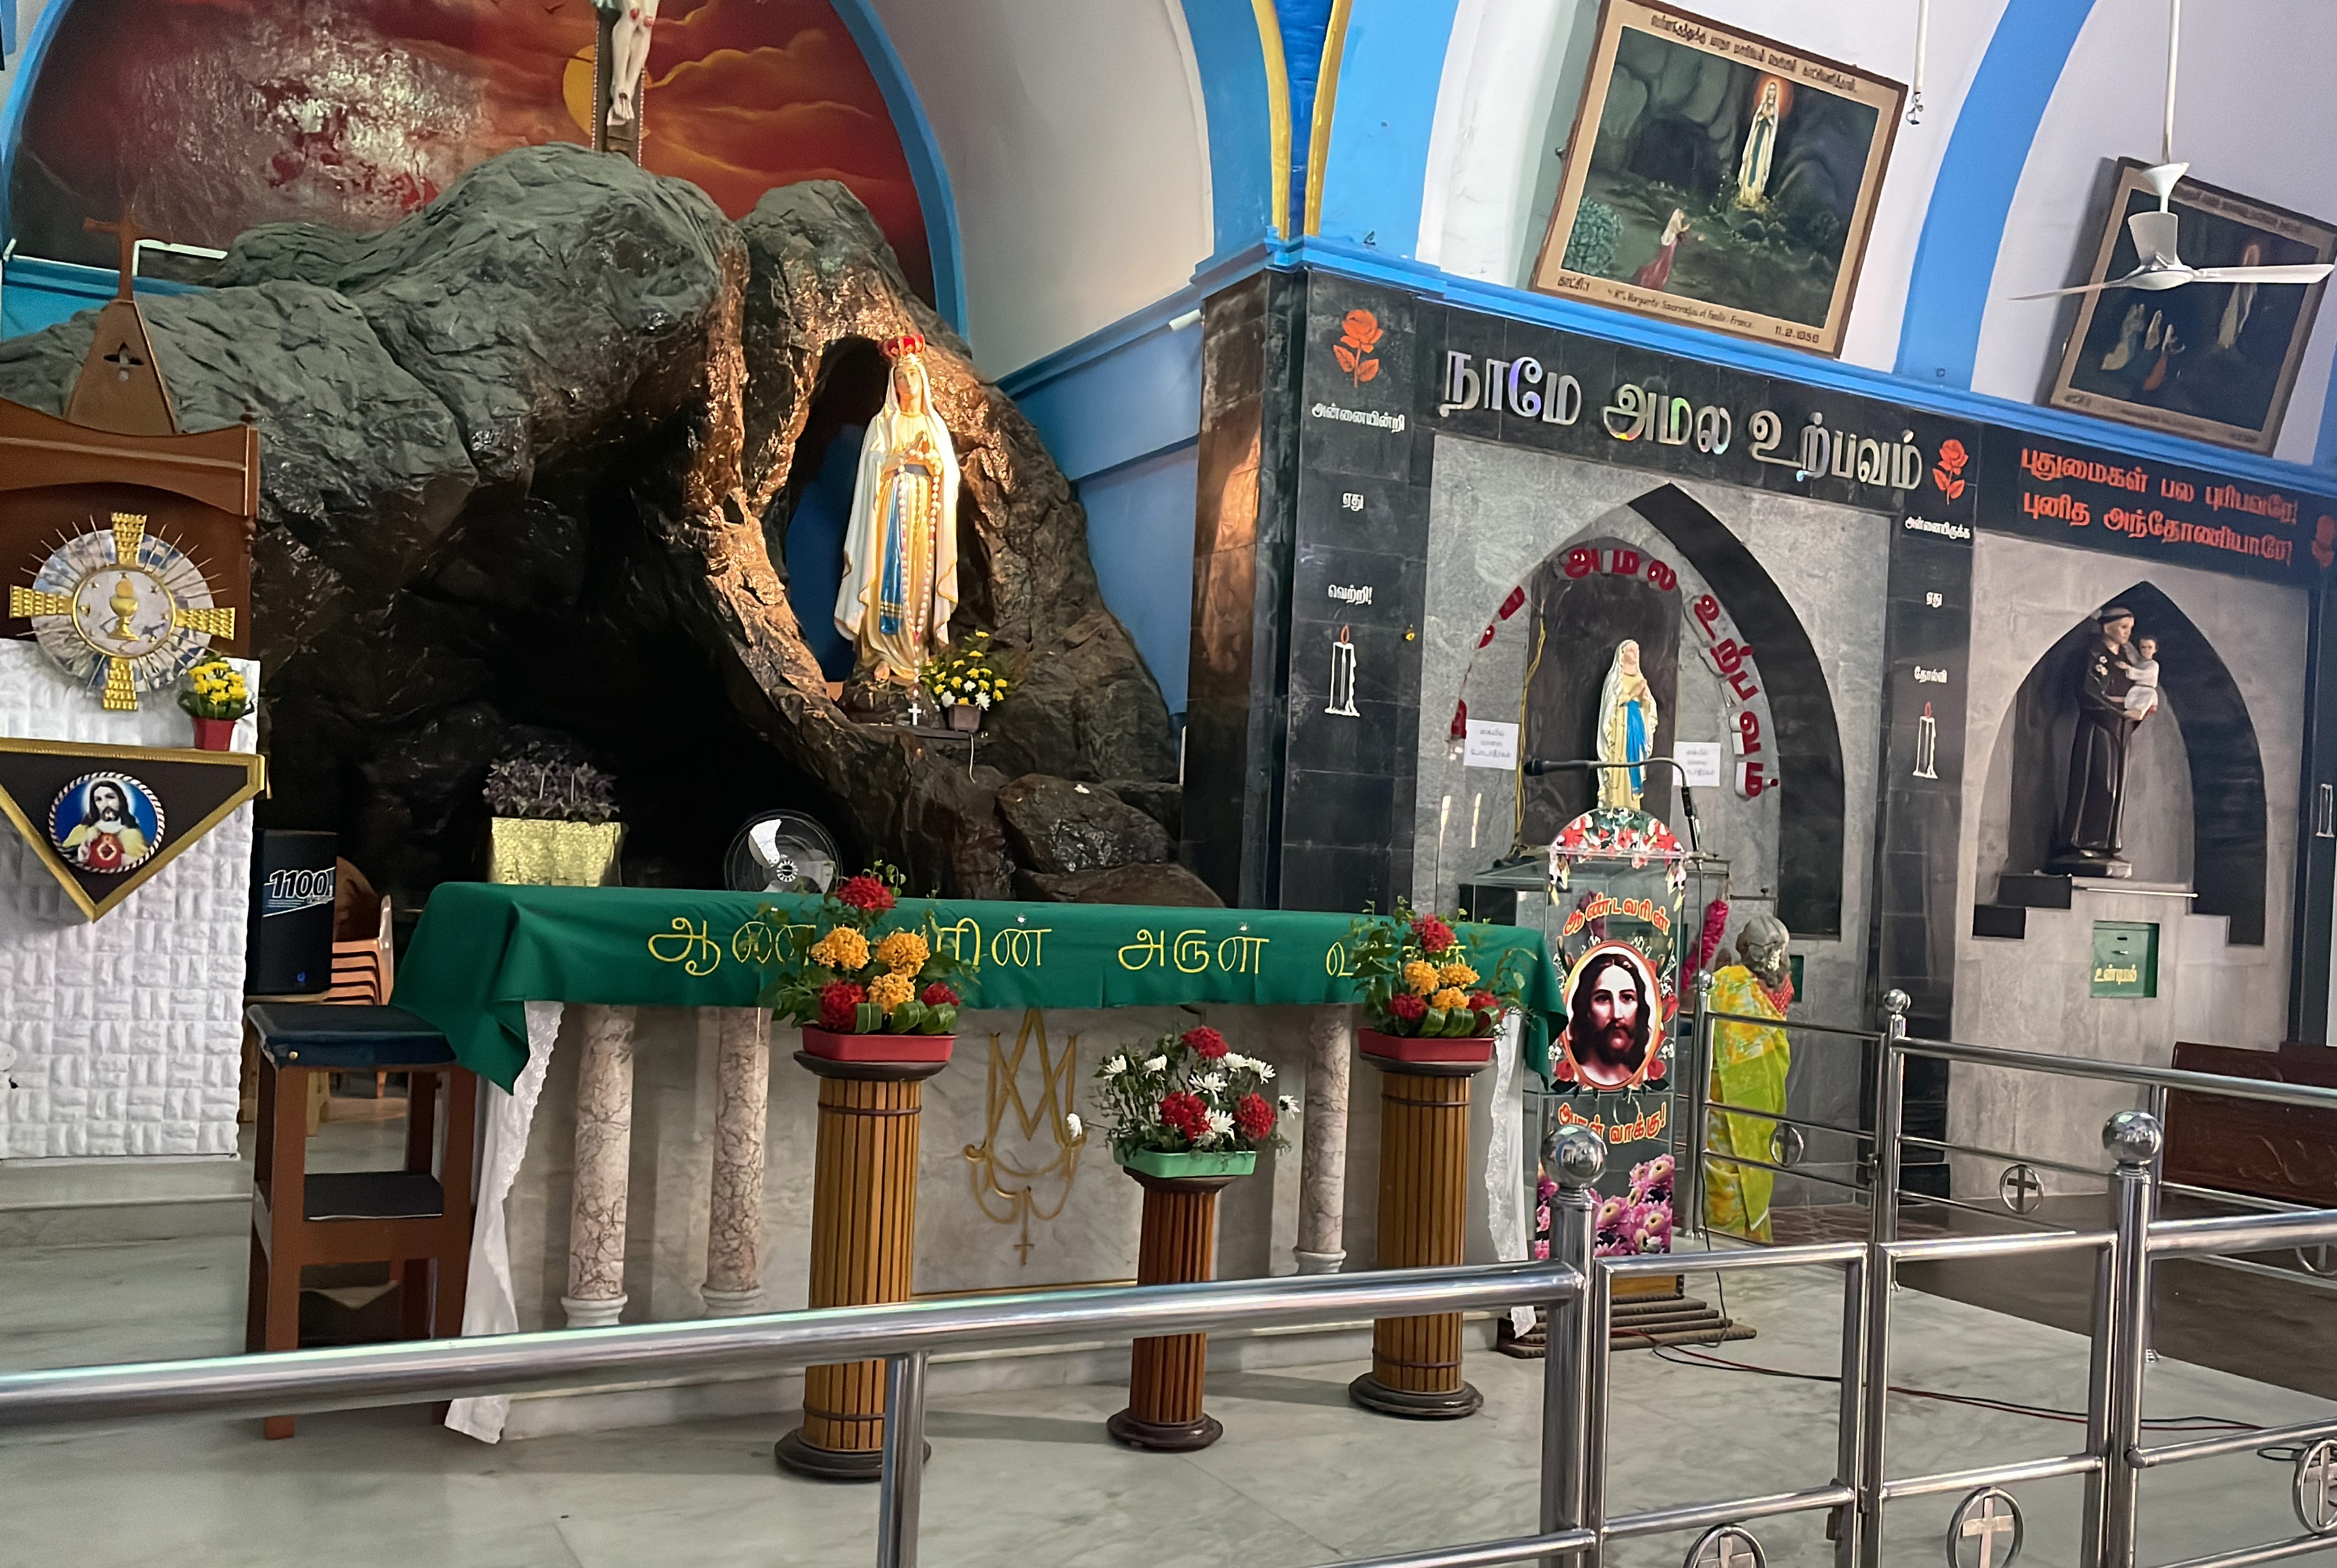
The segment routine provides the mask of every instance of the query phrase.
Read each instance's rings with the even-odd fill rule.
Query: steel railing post
[[[1714,1027],[1713,1012],[1714,975],[1707,969],[1698,975],[1698,1007],[1697,1026],[1693,1033],[1692,1061],[1685,1065],[1690,1082],[1688,1139],[1691,1155],[1684,1172],[1687,1186],[1689,1233],[1707,1239],[1706,1174],[1709,1139],[1709,1103]]]
[[[1868,1306],[1867,1274],[1878,1260],[1873,1251],[1845,1267],[1843,1284],[1843,1310],[1840,1359],[1842,1387],[1838,1415],[1837,1484],[1856,1489],[1863,1478],[1864,1390]],[[1858,1568],[1865,1520],[1861,1500],[1838,1508],[1833,1516],[1834,1558],[1837,1568]]]
[[[1895,989],[1886,992],[1882,1001],[1887,1016],[1879,1043],[1874,1110],[1874,1163],[1872,1192],[1871,1236],[1877,1242],[1897,1240],[1898,1196],[1901,1167],[1905,1057],[1901,1048],[1908,1035],[1906,1013],[1912,1002],[1907,993]]]
[[[2100,1462],[2100,1467],[2085,1475],[2078,1568],[2101,1568],[2112,1423],[2111,1400],[2112,1368],[2117,1359],[2117,1255],[2114,1247],[2104,1247],[2095,1256],[2095,1277],[2091,1307],[2086,1451]]]
[[[1597,1220],[1600,1198],[1596,1184],[1605,1167],[1604,1141],[1587,1126],[1561,1126],[1543,1145],[1543,1159],[1560,1187],[1552,1204],[1552,1260],[1576,1270],[1582,1283],[1572,1299],[1550,1306],[1546,1334],[1541,1470],[1540,1530],[1547,1534],[1584,1525],[1585,1480],[1601,1458],[1591,1450],[1594,1355],[1589,1336],[1595,1317],[1593,1280]],[[1543,1558],[1544,1568],[1559,1568],[1561,1556]],[[1595,1551],[1583,1560],[1596,1563]]]
[[[890,1358],[886,1366],[886,1401],[884,1425],[876,1559],[877,1568],[917,1568],[928,1355],[924,1350]]]
[[[2139,1473],[2129,1455],[2140,1443],[2150,1281],[2148,1232],[2156,1182],[2155,1163],[2164,1142],[2160,1124],[2146,1111],[2125,1111],[2110,1117],[2103,1131],[2103,1144],[2117,1163],[2113,1180],[2115,1214],[2112,1356],[2110,1359],[2101,1568],[2132,1568],[2137,1560]]]
[[[1856,1529],[1856,1561],[1861,1568],[1880,1568],[1886,1455],[1886,1427],[1894,1262],[1882,1246],[1897,1239],[1897,1198],[1905,1057],[1899,1048],[1907,1037],[1906,1013],[1912,999],[1896,988],[1884,995],[1885,1025],[1879,1040],[1874,1109],[1874,1164],[1870,1202],[1870,1253],[1864,1272],[1865,1302],[1864,1356],[1861,1387],[1859,1509],[1863,1516]]]

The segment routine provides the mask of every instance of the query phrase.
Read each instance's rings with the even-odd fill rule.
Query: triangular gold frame
[[[120,885],[102,899],[93,900],[11,793],[0,788],[0,810],[88,920],[93,921],[109,913],[146,881],[240,805],[262,794],[267,786],[266,758],[259,754],[208,751],[191,748],[154,748],[0,737],[0,752],[65,756],[121,764],[135,759],[240,769],[246,780],[227,800],[186,829],[171,833],[168,842],[146,863],[123,875]]]

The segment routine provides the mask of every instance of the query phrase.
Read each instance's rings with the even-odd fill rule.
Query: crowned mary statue
[[[1639,810],[1645,785],[1645,768],[1641,765],[1654,752],[1654,739],[1659,718],[1654,694],[1641,669],[1639,644],[1627,638],[1619,643],[1603,685],[1597,715],[1596,754],[1601,763],[1631,765],[1599,769],[1599,804],[1601,809]]]
[[[886,341],[882,346],[893,364],[884,406],[865,433],[845,545],[846,572],[834,618],[839,629],[857,642],[861,666],[896,684],[912,685],[932,646],[946,643],[948,622],[958,602],[956,521],[960,473],[949,433],[932,404],[922,336],[913,333]]]

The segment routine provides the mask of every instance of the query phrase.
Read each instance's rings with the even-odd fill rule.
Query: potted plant
[[[611,881],[625,831],[617,818],[613,778],[583,760],[557,748],[538,744],[491,765],[483,794],[492,813],[488,881],[505,883],[597,886]]]
[[[1113,1159],[1130,1173],[1158,1177],[1237,1176],[1253,1173],[1259,1150],[1283,1147],[1286,1142],[1276,1130],[1280,1115],[1296,1108],[1289,1097],[1268,1098],[1266,1088],[1276,1074],[1271,1065],[1231,1051],[1219,1031],[1202,1027],[1161,1038],[1149,1048],[1120,1051],[1105,1059],[1096,1073]]]
[[[1358,1031],[1360,1049],[1368,1057],[1394,1063],[1480,1064],[1491,1061],[1493,1043],[1508,1013],[1522,1005],[1523,976],[1512,968],[1521,960],[1516,952],[1505,956],[1497,973],[1488,981],[1477,967],[1474,938],[1464,942],[1446,919],[1414,912],[1406,900],[1399,900],[1393,915],[1357,920],[1348,943],[1369,1023]]]
[[[1254,1171],[1259,1150],[1285,1146],[1277,1127],[1281,1115],[1296,1108],[1289,1097],[1268,1098],[1273,1066],[1232,1051],[1217,1030],[1202,1026],[1106,1058],[1096,1074],[1113,1158],[1144,1191],[1138,1276],[1142,1284],[1192,1282],[1212,1277],[1217,1198],[1226,1184]],[[1132,1348],[1129,1405],[1106,1421],[1108,1434],[1129,1446],[1155,1451],[1188,1451],[1208,1446],[1222,1434],[1221,1425],[1203,1409],[1206,1336],[1190,1334],[1137,1339]]]
[[[1011,693],[1016,684],[1002,664],[987,631],[977,630],[951,656],[926,660],[920,671],[920,681],[940,706],[950,727],[969,733],[979,729],[983,714]]]
[[[758,916],[768,926],[788,931],[788,949],[775,963],[759,1001],[800,1027],[805,1054],[830,1061],[937,1063],[950,1059],[961,997],[950,982],[961,968],[958,959],[936,950],[924,932],[906,926],[888,927],[884,919],[895,909],[904,876],[897,869],[881,863],[826,893],[810,924],[768,905]]]
[[[251,710],[251,704],[245,677],[226,660],[215,657],[200,661],[188,672],[186,687],[179,695],[179,704],[192,718],[195,747],[221,753],[231,749],[234,725]]]

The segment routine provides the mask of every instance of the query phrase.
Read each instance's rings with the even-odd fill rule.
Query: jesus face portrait
[[[1568,986],[1569,1020],[1561,1044],[1577,1082],[1589,1088],[1612,1090],[1631,1087],[1645,1080],[1661,1038],[1661,996],[1646,957],[1627,944],[1610,941],[1595,947],[1578,962]]]

